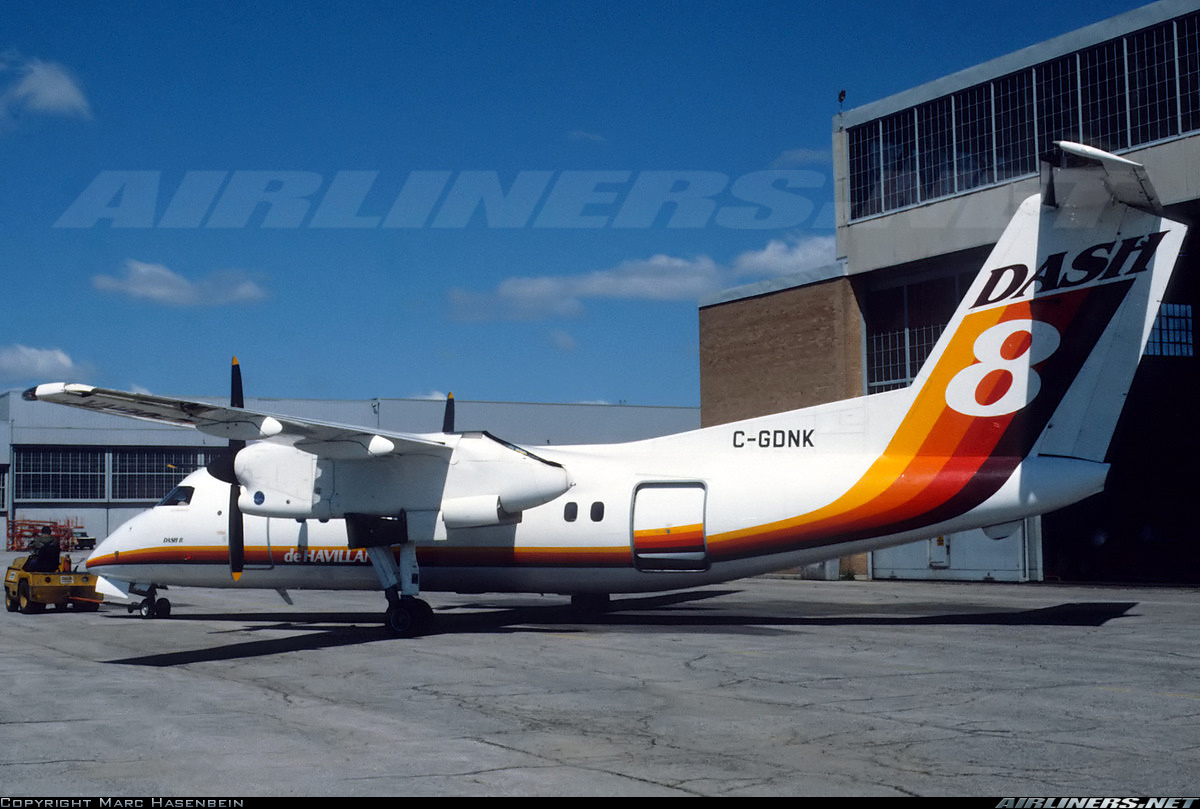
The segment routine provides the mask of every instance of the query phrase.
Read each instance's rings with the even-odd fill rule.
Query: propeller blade
[[[231,377],[231,385],[230,406],[236,408],[245,408],[240,365],[236,356],[232,358]]]
[[[241,578],[244,563],[244,531],[242,515],[238,505],[239,485],[235,483],[230,486],[228,521],[228,536],[229,562],[232,579],[236,582]]]
[[[230,572],[234,581],[238,581],[242,574],[244,563],[244,529],[243,516],[238,505],[240,486],[233,471],[234,459],[238,451],[245,447],[246,441],[230,440],[226,460],[219,461],[218,471],[227,474],[226,478],[214,474],[220,479],[230,483],[230,490],[228,516],[228,543]],[[232,358],[230,392],[230,406],[234,408],[244,408],[244,396],[241,371],[237,356]]]
[[[446,402],[443,421],[442,432],[446,433],[450,433],[454,432],[455,413],[454,406],[454,398],[452,393],[448,393]]]
[[[206,466],[207,472],[218,480],[230,484],[236,484],[237,482],[234,472],[234,457],[236,453],[235,449],[230,448],[225,450],[217,450],[212,453],[212,459]]]

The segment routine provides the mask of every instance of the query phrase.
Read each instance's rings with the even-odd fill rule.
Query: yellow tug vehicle
[[[7,611],[28,614],[42,612],[49,604],[61,609],[69,605],[79,610],[96,611],[103,600],[96,593],[96,576],[90,573],[72,571],[70,556],[59,553],[57,540],[29,548],[32,552],[26,556],[17,557],[8,568],[4,579],[5,601]]]

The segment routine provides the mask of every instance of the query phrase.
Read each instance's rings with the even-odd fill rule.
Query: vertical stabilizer
[[[1035,452],[1102,462],[1187,229],[1155,212],[1158,201],[1141,165],[1085,147],[1063,144],[1071,165],[1049,171],[1057,205],[1046,204],[1049,191],[1025,200],[1001,238],[914,383],[915,401],[907,424],[902,426],[914,454],[988,455],[1018,459]]]

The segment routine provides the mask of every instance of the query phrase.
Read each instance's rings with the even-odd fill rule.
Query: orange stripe
[[[953,411],[945,402],[945,388],[957,373],[976,362],[973,345],[980,334],[1003,320],[1027,316],[1030,308],[1026,302],[966,315],[882,455],[846,493],[824,507],[796,517],[708,537],[709,547],[715,557],[742,556],[767,550],[782,542],[799,543],[822,537],[870,531],[887,533],[888,526],[913,518],[949,501],[971,482],[1011,422],[1012,415],[996,418],[976,418]]]
[[[628,545],[613,547],[454,547],[422,546],[417,548],[418,564],[469,566],[510,565],[632,566],[632,552]],[[186,564],[213,564],[224,565],[228,563],[228,550],[225,546],[195,547],[165,547],[128,550],[89,559],[88,566],[92,570],[114,565]],[[246,564],[283,566],[294,565],[362,565],[370,563],[364,551],[343,546],[313,547],[280,546],[271,548],[247,547],[245,553]],[[327,553],[332,558],[325,560],[315,558]],[[304,553],[304,559],[286,559]]]

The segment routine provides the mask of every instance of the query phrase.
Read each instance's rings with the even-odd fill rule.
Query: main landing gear
[[[384,618],[384,625],[388,632],[398,637],[413,637],[427,632],[433,622],[433,610],[429,604],[416,596],[419,592],[419,572],[414,545],[407,542],[399,545],[399,566],[390,547],[381,545],[369,546],[367,550],[388,602]]]
[[[399,637],[411,637],[425,633],[432,623],[433,609],[416,595],[420,593],[419,572],[415,545],[408,537],[406,513],[402,511],[395,517],[382,517],[373,515],[347,514],[346,519],[349,546],[366,550],[388,603],[384,618],[384,625],[388,632]]]

